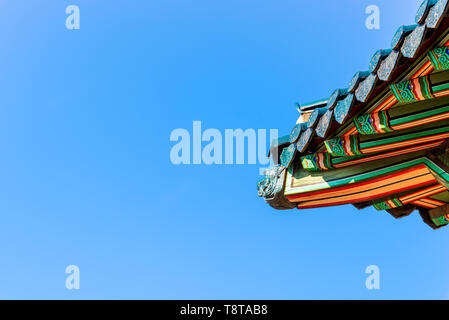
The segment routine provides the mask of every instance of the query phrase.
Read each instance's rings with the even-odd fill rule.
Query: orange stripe
[[[300,201],[323,199],[323,197],[328,197],[344,196],[349,193],[360,192],[366,192],[367,186],[369,184],[370,189],[380,187],[390,183],[393,183],[398,180],[404,179],[411,178],[421,175],[426,175],[418,179],[423,179],[426,181],[435,181],[434,177],[425,166],[421,166],[414,169],[399,173],[395,175],[386,176],[385,178],[380,178],[370,181],[363,183],[358,183],[357,185],[351,186],[340,187],[340,190],[333,189],[323,190],[319,192],[314,192],[310,195],[306,194],[287,197],[290,198],[299,198]]]
[[[383,102],[377,107],[375,108],[373,112],[381,111],[382,110],[388,106],[392,105],[397,102],[397,101],[394,95],[391,95]]]
[[[397,182],[386,186],[382,186],[378,187],[374,190],[362,191],[358,193],[356,198],[353,194],[341,196],[342,197],[327,199],[315,199],[299,203],[297,206],[299,208],[310,208],[315,207],[335,205],[351,203],[369,200],[406,190],[419,186],[428,184],[435,181],[434,177],[430,174],[429,174],[422,177],[410,179],[403,182]]]
[[[404,203],[412,202],[412,201],[420,199],[439,193],[447,190],[444,186],[437,184],[439,185],[434,186],[418,191],[406,196],[400,198],[400,200]]]
[[[418,98],[418,100],[424,100],[425,98],[422,94],[421,90],[421,86],[419,82],[419,79],[412,79],[413,87],[414,85],[413,91],[416,95]]]
[[[428,61],[411,77],[412,79],[415,78],[425,75],[426,75],[433,71],[433,66],[430,61]]]
[[[398,101],[394,95],[393,98],[391,102],[383,108],[381,109],[384,110],[388,109],[397,103]]]
[[[351,135],[358,133],[357,129],[358,128],[354,127],[352,128],[347,132],[344,134],[345,137]]]
[[[433,65],[430,64],[428,68],[419,76],[422,76],[429,75],[434,69]]]
[[[348,184],[350,187],[354,187],[368,184],[382,180],[387,176],[390,177],[394,177],[408,173],[413,172],[420,169],[427,168],[425,165],[419,165],[400,171],[395,171],[392,173],[385,175],[378,176],[377,178],[366,179],[362,179],[362,180],[358,182],[350,183],[333,188],[330,185],[320,190],[311,191],[305,192],[301,194],[301,192],[293,195],[286,196],[287,198],[292,199],[304,196],[304,195],[308,196],[313,195],[318,195],[322,194],[324,189],[324,192],[328,192],[329,190],[334,191],[344,190],[348,188]],[[312,184],[306,184],[310,186]]]
[[[444,202],[440,201],[430,198],[422,198],[424,199],[420,199],[420,201],[423,201],[434,204],[439,206],[447,204]]]
[[[428,204],[419,200],[416,201],[412,203],[414,204],[428,208],[432,209],[437,207],[438,206]]]
[[[445,96],[449,94],[449,90],[444,90],[446,91],[442,91],[440,92],[434,93],[434,96],[437,97]]]
[[[434,208],[445,205],[447,203],[436,200],[428,198],[422,198],[424,199],[417,200],[411,203],[415,204],[429,208]]]

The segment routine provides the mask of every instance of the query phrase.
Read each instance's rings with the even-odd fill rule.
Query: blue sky
[[[257,197],[256,183],[260,165],[173,165],[170,161],[170,133],[177,128],[191,130],[194,119],[202,121],[203,128],[279,129],[280,135],[290,132],[298,115],[294,104],[328,97],[336,87],[346,87],[354,72],[366,69],[372,54],[379,48],[388,48],[394,32],[399,25],[412,23],[419,1],[402,0],[338,1],[239,1],[108,0],[48,1],[0,0],[0,148],[0,298],[41,299],[340,299],[449,298],[449,256],[444,248],[449,239],[446,229],[434,231],[425,225],[417,213],[400,220],[372,209],[359,211],[351,206],[306,210],[275,211]],[[65,7],[72,4],[80,6],[81,30],[65,29]],[[380,7],[381,30],[365,29],[365,7],[373,4]],[[365,267],[374,264],[381,268],[380,290],[365,289]],[[65,289],[65,267],[72,264],[79,266],[81,290]]]

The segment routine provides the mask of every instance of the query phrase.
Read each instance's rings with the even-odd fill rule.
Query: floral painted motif
[[[380,133],[384,133],[393,131],[390,126],[389,119],[387,111],[376,112],[371,114],[367,114],[354,118],[354,122],[357,129],[360,134],[365,135]]]
[[[339,137],[334,139],[325,141],[325,145],[330,155],[337,157],[349,156],[360,155],[362,154],[359,147],[358,135],[351,135],[349,136]]]
[[[316,154],[311,154],[301,157],[301,163],[304,169],[308,171],[314,171],[327,170],[332,168],[330,155],[327,153],[314,153]]]
[[[428,76],[423,76],[425,77],[421,77],[404,81],[396,84],[391,84],[390,88],[392,92],[400,103],[407,103],[417,101],[430,99],[434,98]]]
[[[440,47],[435,49],[428,52],[428,57],[434,68],[434,69],[439,71],[441,70],[445,70],[449,69],[449,46],[444,46],[446,47]]]

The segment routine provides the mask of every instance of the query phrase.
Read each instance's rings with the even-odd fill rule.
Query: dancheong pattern
[[[391,209],[399,207],[403,205],[400,199],[396,198],[394,198],[389,200],[383,201],[377,201],[379,202],[373,201],[372,203],[373,207],[377,210],[384,210]]]
[[[449,223],[449,0],[424,0],[416,16],[416,24],[399,26],[392,40],[390,48],[380,49],[374,54],[366,71],[358,71],[351,80],[348,87],[335,90],[330,97],[301,105],[296,105],[300,114],[291,133],[280,138],[270,148],[270,154],[277,165],[272,171],[267,171],[263,180],[258,183],[258,192],[270,206],[276,209],[306,209],[351,204],[360,209],[371,206],[378,210],[385,210],[396,218],[403,218],[418,209],[422,220],[435,230]]]
[[[314,153],[316,154],[311,154],[301,157],[301,161],[303,168],[309,171],[312,171],[327,170],[332,168],[330,155],[327,153]]]
[[[433,66],[435,70],[445,70],[449,69],[449,46],[444,46],[446,47],[440,47],[435,49],[428,52],[428,55],[429,59]]]
[[[432,218],[432,220],[435,224],[437,226],[447,225],[449,222],[449,216],[447,215],[443,215],[445,216],[435,217],[437,218]]]
[[[359,143],[357,135],[351,135],[349,136],[339,137],[334,139],[325,141],[325,145],[328,151],[331,155],[336,157],[351,156],[363,154],[360,151]]]
[[[429,81],[428,76],[425,76],[414,79],[407,80],[390,86],[392,92],[400,103],[405,103],[423,100],[430,99],[434,98]]]
[[[360,134],[365,135],[373,134],[378,133],[384,133],[393,131],[390,125],[389,120],[388,114],[386,111],[374,112],[376,113],[367,114],[354,118],[354,122],[357,129]]]

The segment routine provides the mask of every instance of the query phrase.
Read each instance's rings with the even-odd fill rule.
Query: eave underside
[[[266,177],[258,183],[259,193],[269,204],[278,209],[296,208],[301,209],[351,204],[360,209],[371,205],[377,210],[386,210],[396,218],[405,216],[418,209],[423,221],[434,229],[449,224],[449,62],[449,18],[445,18],[449,8],[447,0],[424,3],[427,13],[420,6],[419,25],[400,28],[392,43],[394,49],[377,51],[370,64],[370,71],[357,73],[347,89],[337,89],[330,98],[298,108],[303,113],[290,135],[271,148],[279,153],[274,160],[280,165],[267,171]]]

